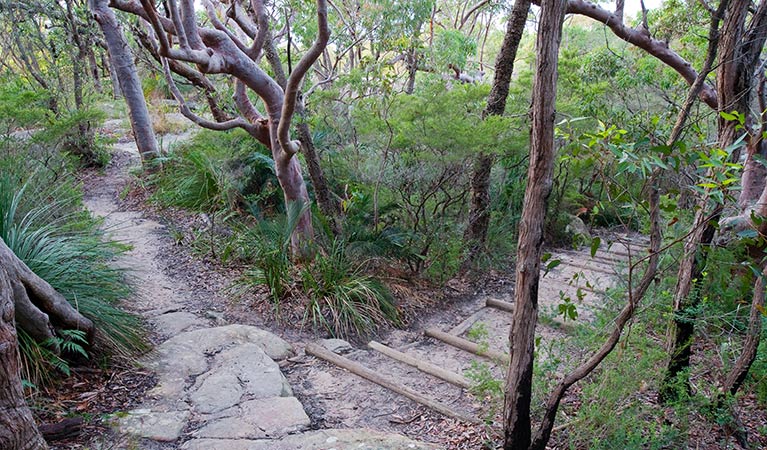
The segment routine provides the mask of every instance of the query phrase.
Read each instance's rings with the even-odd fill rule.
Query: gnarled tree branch
[[[681,75],[691,86],[697,78],[697,73],[690,63],[670,48],[666,42],[653,38],[645,28],[633,29],[624,24],[621,17],[586,0],[568,0],[567,7],[567,13],[584,15],[608,26],[617,37],[644,50],[648,53],[661,61]],[[718,109],[717,91],[710,85],[705,82],[699,94],[700,99],[713,109]],[[534,4],[540,4],[540,0],[534,0]]]
[[[297,153],[300,148],[299,142],[289,140],[289,131],[290,123],[296,107],[296,101],[301,82],[309,69],[319,57],[326,46],[329,39],[330,33],[327,20],[327,2],[324,0],[317,0],[317,10],[318,32],[317,38],[312,46],[298,63],[288,78],[286,85],[281,117],[277,132],[280,146],[286,153],[291,155]]]

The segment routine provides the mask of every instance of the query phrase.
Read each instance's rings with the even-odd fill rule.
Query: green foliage
[[[477,152],[502,153],[516,141],[518,134],[507,117],[490,117],[485,120],[481,117],[488,93],[488,85],[460,85],[446,91],[443,80],[433,80],[422,85],[414,95],[397,95],[389,97],[383,102],[373,99],[362,101],[363,107],[354,109],[352,118],[356,126],[359,151],[342,152],[358,167],[345,166],[342,170],[353,177],[354,194],[371,203],[368,214],[378,206],[378,221],[369,221],[374,229],[396,226],[411,254],[419,257],[407,260],[408,268],[416,274],[424,274],[442,282],[457,271],[463,250],[460,224],[464,224],[469,188],[468,173],[465,169]]]
[[[236,286],[242,295],[258,286],[265,286],[278,317],[285,302],[303,303],[304,319],[336,336],[348,336],[352,334],[369,334],[384,324],[399,324],[398,312],[389,290],[381,281],[366,273],[366,260],[361,257],[362,253],[373,251],[373,245],[365,247],[357,241],[358,245],[350,246],[343,241],[334,239],[324,248],[320,248],[314,260],[300,267],[289,260],[290,238],[299,218],[308,206],[295,203],[289,205],[285,216],[262,221],[244,231],[241,238],[244,252],[239,257],[250,266]]]
[[[77,157],[82,165],[89,166],[104,167],[109,161],[109,154],[105,139],[95,135],[92,131],[103,122],[105,115],[101,110],[94,108],[84,108],[60,113],[57,118],[47,121],[44,129],[34,134],[32,142],[41,145],[54,148]]]
[[[418,45],[419,35],[424,23],[430,15],[435,4],[435,0],[420,0],[405,2],[394,0],[373,0],[359,4],[359,22],[365,28],[373,31],[375,38],[374,42],[384,51],[389,49],[402,50]],[[345,33],[339,33],[342,37]],[[352,37],[347,35],[347,39]]]
[[[376,330],[384,323],[398,324],[398,313],[391,294],[384,284],[363,272],[364,264],[355,263],[347,256],[344,242],[334,240],[325,254],[319,254],[312,263],[301,270],[301,285],[309,300],[305,315],[316,326],[322,326],[335,336],[347,336],[351,334],[367,334]]]
[[[63,111],[55,115],[49,110],[51,98],[49,93],[39,90],[35,91],[24,85],[19,78],[9,75],[0,75],[0,129],[4,135],[0,139],[1,146],[18,145],[25,140],[24,147],[29,144],[46,148],[44,152],[54,149],[79,158],[81,164],[88,166],[104,166],[110,159],[103,139],[95,136],[92,131],[103,121],[104,115],[99,109],[87,107]],[[12,136],[14,131],[19,131],[17,137]],[[25,133],[22,129],[30,130]]]
[[[477,50],[477,45],[475,41],[458,30],[443,29],[436,33],[433,49],[433,58],[437,67],[444,68],[450,65],[454,66],[462,70],[466,67],[468,57],[474,55]]]
[[[47,103],[49,98],[46,92],[31,90],[23,84],[19,78],[7,75],[0,77],[0,124],[4,134],[11,132],[18,128],[29,128],[37,126],[48,117]]]
[[[162,204],[180,207],[197,211],[212,212],[223,210],[244,210],[259,218],[264,211],[282,210],[282,197],[274,172],[274,163],[267,149],[242,130],[234,130],[226,133],[203,131],[195,135],[193,139],[162,158],[163,169],[150,180],[158,186],[153,197]]]
[[[29,160],[12,157],[0,158],[0,166],[8,169],[0,178],[0,235],[12,251],[32,270],[60,293],[85,316],[92,320],[99,331],[94,351],[125,358],[145,349],[140,323],[136,317],[119,309],[117,303],[132,293],[132,288],[127,284],[125,270],[113,267],[113,259],[124,249],[119,244],[105,240],[96,222],[82,211],[79,192],[68,175],[51,171]],[[26,373],[23,377],[35,383],[48,379],[51,367],[66,371],[67,363],[64,357],[82,353],[82,340],[77,331],[65,330],[58,335],[56,342],[44,344],[36,343],[19,333]],[[66,351],[61,357],[51,352],[45,345],[52,345]]]
[[[266,286],[278,315],[282,300],[291,295],[294,282],[293,266],[289,258],[290,252],[290,239],[300,217],[308,205],[294,203],[289,205],[285,216],[261,221],[244,231],[241,239],[244,241],[243,252],[239,257],[250,263],[250,267],[246,271],[239,284],[240,288],[250,288],[260,285]]]
[[[465,371],[465,376],[473,383],[469,391],[478,398],[478,400],[485,402],[490,401],[491,405],[489,417],[493,412],[493,407],[497,407],[502,404],[504,393],[504,385],[503,380],[496,378],[492,372],[489,365],[485,363],[475,361],[471,361],[471,365],[469,369]]]

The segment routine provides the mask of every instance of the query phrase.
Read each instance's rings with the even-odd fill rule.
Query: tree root
[[[22,261],[15,255],[2,239],[0,239],[0,264],[7,271],[10,281],[15,311],[15,318],[18,326],[37,342],[55,342],[56,330],[67,329],[74,329],[86,332],[88,342],[92,342],[95,329],[93,322],[84,316],[47,282],[38,276]]]

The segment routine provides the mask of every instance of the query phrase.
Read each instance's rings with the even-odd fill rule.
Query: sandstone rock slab
[[[177,440],[180,436],[187,423],[190,413],[187,411],[176,411],[164,412],[154,411],[150,409],[138,409],[129,412],[126,416],[117,419],[117,427],[120,432],[137,436],[161,442],[172,442]]]
[[[195,439],[188,441],[182,445],[181,450],[218,450],[222,449],[233,450],[437,450],[437,446],[430,444],[418,442],[398,434],[386,433],[365,429],[352,429],[334,430],[321,430],[286,436],[280,439],[273,440],[265,439]]]
[[[201,318],[191,313],[183,311],[176,311],[159,315],[150,319],[150,321],[159,332],[168,336],[174,336],[182,332],[202,328],[208,326],[208,321]]]
[[[215,355],[208,371],[197,378],[195,385],[191,388],[189,397],[196,411],[206,414],[218,412],[231,407],[245,400],[284,396],[291,396],[293,391],[276,363],[259,347],[253,344],[242,344]]]
[[[250,439],[273,438],[279,437],[308,428],[311,422],[299,401],[294,397],[274,397],[270,398],[248,401],[220,413],[217,418],[208,421],[208,424],[197,432],[196,436],[202,438],[231,439]]]
[[[353,349],[352,345],[348,342],[341,339],[334,338],[332,339],[322,339],[318,342],[328,350],[334,353],[343,355],[352,351]]]

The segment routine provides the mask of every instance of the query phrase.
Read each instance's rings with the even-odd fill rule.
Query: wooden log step
[[[514,304],[505,301],[489,298],[486,301],[486,306],[494,308],[511,313],[515,312],[514,311]]]
[[[84,419],[81,417],[75,417],[71,418],[67,418],[57,423],[43,424],[38,427],[45,441],[49,443],[66,439],[72,438],[79,435],[84,425]]]
[[[420,404],[428,407],[446,416],[472,424],[478,424],[482,422],[478,419],[455,410],[448,406],[438,401],[431,399],[396,382],[358,363],[336,354],[314,343],[308,343],[305,348],[306,353],[333,364],[383,387],[406,397]]]
[[[479,319],[483,315],[484,307],[472,313],[472,314],[450,330],[448,333],[457,336],[459,336],[470,329]]]
[[[450,383],[463,388],[469,388],[473,385],[468,379],[460,375],[442,368],[429,362],[418,359],[412,356],[389,347],[376,341],[370,341],[368,344],[369,347],[391,358],[416,368],[421,371],[436,377]]]
[[[441,341],[447,344],[470,353],[487,358],[497,363],[500,363],[505,365],[509,363],[509,356],[502,352],[492,349],[486,348],[468,340],[446,333],[434,328],[430,328],[425,331],[426,335]]]
[[[495,308],[506,312],[513,313],[514,311],[514,304],[496,299],[492,299],[488,298],[486,301],[486,306]],[[561,317],[557,316],[553,321],[552,325],[564,332],[571,333],[575,331],[575,326],[571,322],[567,322],[563,321]],[[540,322],[539,320],[539,325],[544,325]]]

